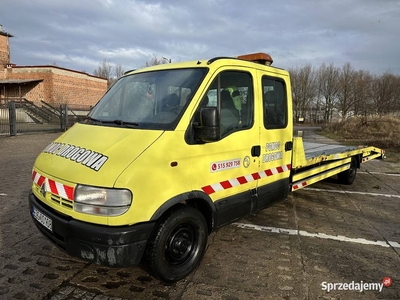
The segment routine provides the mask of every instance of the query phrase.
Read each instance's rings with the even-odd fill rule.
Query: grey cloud
[[[276,66],[287,68],[310,63],[314,66],[332,62],[339,66],[349,61],[356,69],[366,69],[377,74],[388,70],[400,74],[400,64],[396,59],[400,49],[400,42],[397,36],[400,7],[400,1],[351,0],[347,1],[288,0],[283,2],[276,0],[264,1],[214,0],[192,1],[177,0],[167,1],[137,1],[131,0],[86,1],[71,0],[67,2],[46,0],[27,1],[13,0],[3,4],[2,10],[8,13],[0,16],[0,21],[4,30],[16,36],[10,40],[12,61],[20,65],[50,64],[54,62],[63,67],[91,72],[106,58],[111,62],[122,65],[125,69],[142,67],[152,54],[169,58],[175,61],[192,60],[262,51],[271,53]]]

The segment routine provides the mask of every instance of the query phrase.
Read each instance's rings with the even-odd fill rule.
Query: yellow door
[[[225,70],[218,73],[206,91],[202,100],[195,114],[194,123],[199,123],[199,114],[202,107],[218,108],[220,112],[220,123],[221,135],[219,140],[205,143],[194,139],[187,147],[187,151],[190,153],[195,180],[193,188],[199,188],[210,197],[215,204],[216,210],[216,224],[219,226],[250,213],[256,204],[256,191],[260,158],[258,155],[252,156],[252,152],[259,144],[259,120],[255,117],[254,100],[254,78],[250,72],[235,70]]]
[[[291,167],[292,145],[292,134],[291,105],[290,82],[287,75],[281,74],[273,74],[260,72],[258,82],[260,86],[257,90],[257,98],[262,100],[257,102],[259,109],[260,123],[260,166],[258,184],[258,192],[257,209],[261,209],[275,202],[286,198],[288,192],[290,171]]]

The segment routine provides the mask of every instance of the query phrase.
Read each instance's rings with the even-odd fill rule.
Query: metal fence
[[[65,104],[50,104],[43,101],[39,105],[23,98],[2,98],[0,101],[0,136],[6,136],[15,135],[19,133],[37,132],[44,131],[51,131],[55,132],[60,131],[65,131],[75,123],[83,119],[91,109],[91,106],[79,105],[73,105],[69,106]]]

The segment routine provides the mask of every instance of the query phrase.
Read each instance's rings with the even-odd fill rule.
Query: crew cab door
[[[211,198],[215,205],[216,211],[216,225],[220,226],[250,213],[254,209],[260,156],[256,153],[259,145],[259,125],[258,118],[255,118],[254,101],[254,74],[236,67],[234,71],[224,68],[219,70],[208,86],[196,110],[193,123],[195,128],[200,122],[200,113],[203,107],[217,110],[220,117],[220,126],[221,134],[217,141],[209,142],[200,141],[195,137],[189,144],[188,151],[196,158],[193,162],[193,167],[196,171],[196,185]]]
[[[258,181],[258,186],[257,190],[258,194],[257,206],[257,210],[261,209],[277,201],[285,199],[288,193],[291,164],[292,150],[292,135],[293,130],[291,117],[290,84],[289,78],[285,75],[264,73],[260,71],[258,78],[259,88],[257,88],[258,95],[257,99],[262,99],[262,101],[257,101],[260,121],[260,144],[261,148],[260,159],[260,174],[262,174]]]

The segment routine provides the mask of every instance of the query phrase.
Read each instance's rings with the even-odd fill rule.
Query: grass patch
[[[396,160],[400,160],[400,119],[393,117],[368,117],[366,121],[360,117],[353,117],[341,122],[328,124],[323,127],[320,133],[321,134],[327,137],[338,141],[343,144],[375,146],[386,150],[387,156],[395,156]]]
[[[360,142],[366,145],[371,145],[383,148],[391,148],[400,150],[400,119],[392,117],[371,117],[367,119],[367,122],[363,121],[362,118],[356,117],[352,117],[343,122],[328,124],[324,126],[321,133],[326,136],[341,141],[349,141]]]

